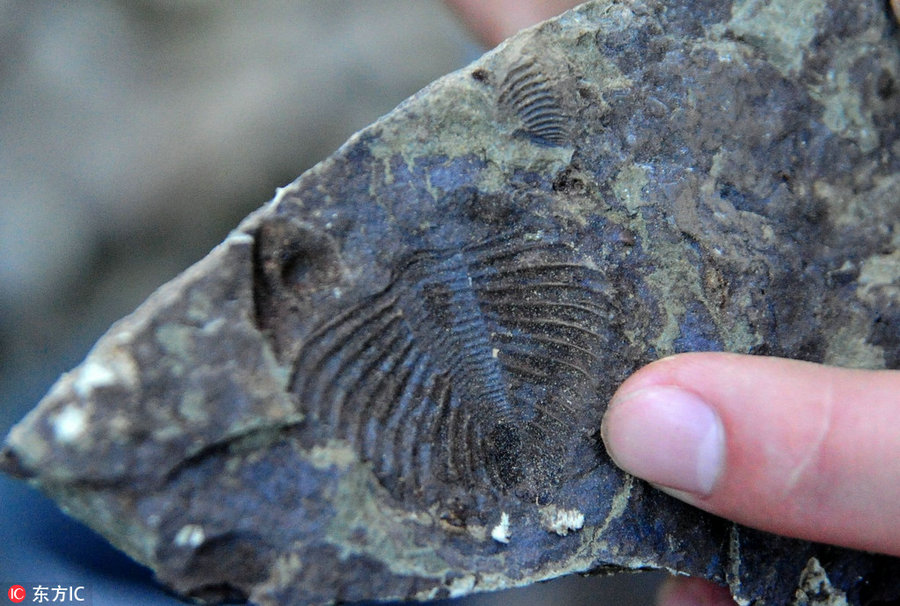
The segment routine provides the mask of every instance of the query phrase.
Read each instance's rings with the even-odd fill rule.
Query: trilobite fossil
[[[530,137],[533,141],[547,145],[565,145],[570,141],[569,124],[570,117],[565,110],[561,98],[562,88],[546,74],[538,60],[533,57],[526,57],[510,68],[505,75],[500,88],[498,103],[521,119],[521,131]]]
[[[521,490],[538,496],[555,489],[546,476],[558,477],[567,445],[578,432],[586,403],[596,400],[602,341],[607,321],[601,276],[564,235],[514,231],[450,249],[420,249],[406,254],[393,271],[388,286],[315,325],[293,356],[289,388],[303,404],[310,419],[328,433],[353,445],[363,460],[369,461],[383,484],[400,500],[418,495],[424,505],[448,492]],[[283,268],[271,266],[257,294],[259,308],[275,311],[262,317],[273,332],[293,313],[294,286],[285,282]],[[283,258],[289,266],[296,261],[279,249],[297,245],[269,235],[285,231],[263,224],[256,240],[266,258]]]

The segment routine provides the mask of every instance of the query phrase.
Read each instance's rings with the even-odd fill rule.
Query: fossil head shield
[[[475,63],[436,82],[366,129],[251,215],[216,249],[111,328],[79,367],[65,375],[6,439],[2,468],[27,478],[182,594],[210,600],[247,598],[258,604],[316,604],[342,600],[442,597],[518,585],[573,572],[658,567],[727,583],[743,603],[789,604],[820,571],[851,604],[900,594],[898,561],[765,535],[690,509],[614,468],[597,436],[605,403],[619,383],[639,366],[670,353],[702,349],[769,354],[871,368],[900,367],[900,292],[897,288],[900,216],[900,49],[884,2],[835,7],[823,0],[690,2],[594,2],[514,37]]]

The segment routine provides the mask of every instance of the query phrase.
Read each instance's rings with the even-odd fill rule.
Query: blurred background
[[[484,50],[438,0],[365,0],[221,2],[217,0],[98,0],[94,1],[0,0],[0,436],[39,400],[59,374],[75,366],[111,323],[134,309],[153,290],[205,255],[246,215],[360,129],[433,80],[477,58]],[[89,585],[94,606],[180,604],[153,581],[151,573],[125,557],[24,484],[0,476],[0,583]],[[649,604],[663,575],[647,573],[601,578],[567,578],[526,589],[472,597],[453,604]]]

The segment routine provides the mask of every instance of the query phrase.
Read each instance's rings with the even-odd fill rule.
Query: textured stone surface
[[[215,250],[110,329],[81,366],[64,376],[8,437],[1,465],[28,479],[183,594],[208,599],[247,599],[260,604],[297,604],[378,598],[431,598],[520,585],[572,572],[660,567],[725,583],[741,604],[862,604],[900,598],[900,560],[775,537],[694,510],[621,473],[608,461],[597,433],[605,402],[624,377],[646,362],[678,351],[719,350],[777,355],[868,368],[900,368],[900,43],[886,3],[772,2],[597,2],[521,34],[467,68],[440,80],[358,135],[248,218]]]

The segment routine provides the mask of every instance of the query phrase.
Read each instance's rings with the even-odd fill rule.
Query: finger
[[[736,606],[727,588],[712,583],[704,580],[684,577],[671,577],[664,582],[657,595],[657,606]]]
[[[625,470],[642,477],[691,504],[749,526],[786,535],[900,556],[900,451],[900,371],[870,371],[841,369],[792,360],[727,354],[701,353],[679,355],[648,365],[624,383],[612,399],[601,428],[609,455]]]
[[[492,47],[522,29],[554,16],[580,3],[580,0],[447,0],[447,4],[457,13],[471,31],[487,46]]]

